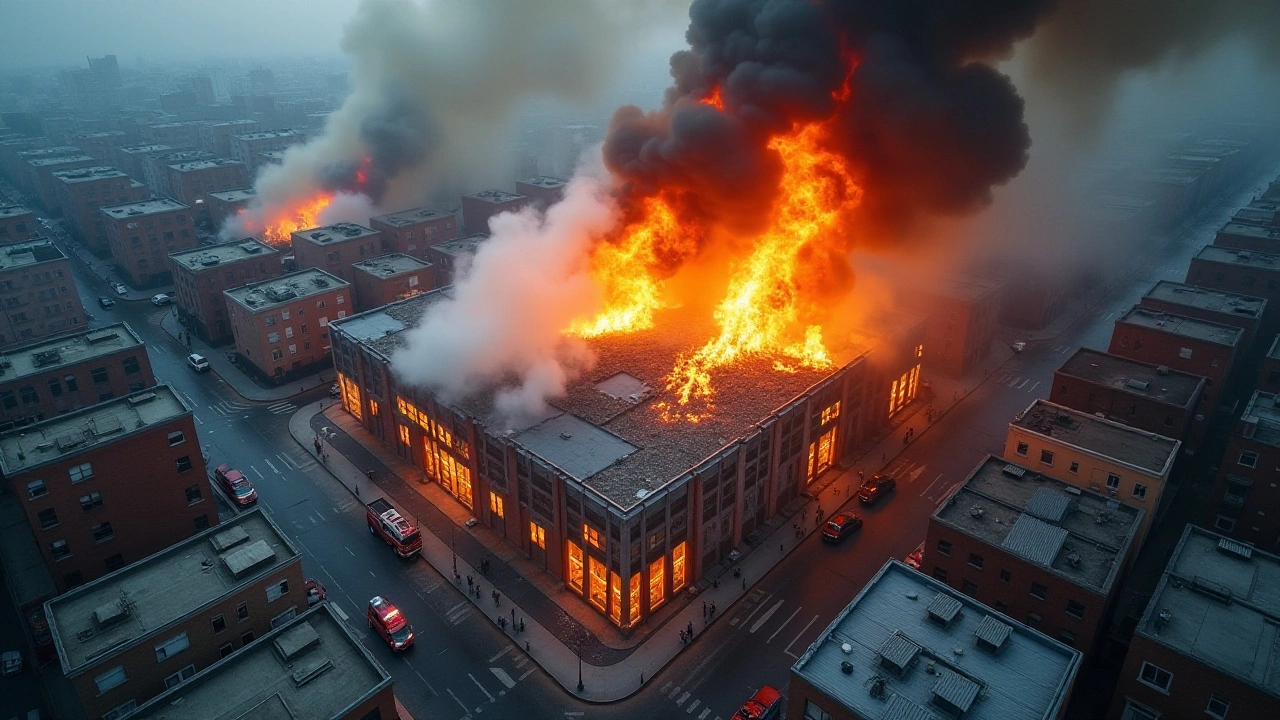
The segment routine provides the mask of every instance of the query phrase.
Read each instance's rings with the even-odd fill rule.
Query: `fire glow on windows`
[[[601,532],[584,523],[582,532],[584,541],[597,549],[603,549],[604,543],[603,537]]]
[[[407,446],[411,444],[410,433],[408,426],[402,424],[398,424],[398,436],[401,443]]]
[[[572,589],[581,594],[583,587],[583,551],[577,544],[571,541],[566,541],[568,546],[569,563],[568,574],[568,583]]]
[[[637,620],[640,614],[641,602],[641,592],[642,582],[640,574],[637,572],[631,576],[629,592],[630,600],[630,605],[629,619],[632,624]]]
[[[531,521],[530,524],[530,535],[531,543],[541,549],[545,550],[545,528]]]
[[[360,391],[357,385],[343,374],[339,373],[338,378],[342,396],[343,408],[358,420],[362,420],[362,407]]]
[[[833,465],[836,435],[838,428],[834,426],[810,444],[808,458],[808,478],[810,483]]]
[[[675,546],[672,551],[672,577],[673,593],[680,591],[684,586],[686,582],[686,551],[687,541],[683,541]]]
[[[594,557],[588,557],[589,573],[588,599],[591,604],[603,612],[606,608],[607,598],[606,592],[607,586],[607,571],[605,565]]]
[[[901,410],[915,398],[917,392],[921,366],[918,362],[916,365],[902,374],[899,379],[893,381],[889,397],[889,413],[891,417]],[[922,354],[922,346],[917,346],[917,358]]]
[[[665,580],[664,576],[665,564],[665,558],[660,557],[649,564],[649,570],[650,612],[653,612],[665,602]]]
[[[491,491],[489,494],[490,504],[490,510],[497,518],[501,519],[505,517],[504,512],[504,501],[503,497]]]
[[[428,437],[424,439],[425,459],[425,469],[428,476],[438,482],[468,508],[473,508],[472,487],[470,468],[464,462],[457,459],[432,438]]]
[[[839,417],[842,402],[838,401],[821,412],[820,424],[824,425]]]
[[[622,596],[621,591],[621,580],[616,572],[610,572],[610,606],[609,615],[612,621],[617,625],[621,625]]]

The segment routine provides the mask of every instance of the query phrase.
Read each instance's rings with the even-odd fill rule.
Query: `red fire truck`
[[[377,498],[367,504],[367,523],[370,533],[381,537],[402,557],[412,557],[420,552],[422,545],[421,535],[413,522],[400,512],[386,498]]]

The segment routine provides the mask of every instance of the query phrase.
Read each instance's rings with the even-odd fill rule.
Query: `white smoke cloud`
[[[392,358],[393,369],[404,382],[427,387],[448,403],[489,387],[500,387],[494,404],[512,426],[545,410],[546,398],[563,394],[566,384],[593,363],[590,353],[582,343],[562,335],[573,320],[588,316],[600,308],[601,296],[589,273],[588,257],[593,243],[616,224],[618,217],[602,167],[577,174],[567,187],[564,200],[542,213],[531,209],[496,216],[490,220],[491,234],[455,281],[453,298],[431,306],[419,326],[405,332],[405,344]]]
[[[368,223],[370,217],[379,214],[372,200],[364,194],[355,193],[339,192],[325,209],[318,214],[317,221],[322,225],[329,225],[341,222],[350,222],[364,225]]]

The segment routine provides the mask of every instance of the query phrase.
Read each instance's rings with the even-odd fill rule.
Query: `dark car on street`
[[[896,481],[890,476],[883,474],[876,474],[862,484],[858,492],[859,500],[865,505],[875,505],[883,496],[893,492],[896,488]]]
[[[227,464],[221,464],[214,470],[214,480],[228,498],[238,507],[248,507],[258,500],[256,491],[248,480],[239,470],[233,469]]]
[[[853,512],[841,512],[832,516],[823,526],[821,531],[823,541],[837,543],[861,528],[863,524],[862,518]]]
[[[104,309],[109,309],[115,305],[115,301],[109,297],[103,296],[99,296],[97,299],[98,304]]]

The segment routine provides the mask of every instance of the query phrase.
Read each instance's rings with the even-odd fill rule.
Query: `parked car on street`
[[[923,558],[924,546],[923,543],[905,558],[905,564],[915,569],[919,570],[922,564]]]
[[[122,296],[126,295],[128,292],[128,288],[124,284],[120,283],[115,283],[113,286],[114,291],[119,295]]]
[[[170,294],[162,293],[153,296],[151,299],[151,303],[156,306],[165,306],[174,303],[174,297]]]
[[[214,472],[214,478],[216,483],[227,497],[238,507],[245,508],[256,502],[257,498],[256,491],[246,477],[239,471],[224,463],[217,466]]]
[[[875,505],[883,496],[893,492],[896,488],[896,482],[894,478],[885,474],[877,473],[863,483],[858,492],[859,500],[865,505]]]
[[[305,594],[307,598],[309,607],[317,604],[327,599],[327,590],[324,585],[314,578],[308,578],[305,582]]]
[[[382,639],[388,643],[392,650],[399,651],[404,650],[412,646],[415,638],[412,626],[407,621],[399,609],[389,600],[381,596],[376,596],[369,601],[367,616],[367,621]]]
[[[823,526],[821,531],[823,540],[827,542],[837,543],[861,528],[863,524],[862,518],[853,512],[840,512],[831,517]]]
[[[778,720],[781,716],[783,703],[781,693],[776,689],[766,684],[760,688],[751,699],[746,702],[734,716],[734,720]]]
[[[187,356],[188,365],[198,372],[203,372],[209,370],[209,362],[205,357],[197,353],[192,353]]]
[[[99,296],[97,299],[98,305],[104,309],[108,309],[115,306],[115,301],[109,297],[103,296]]]

